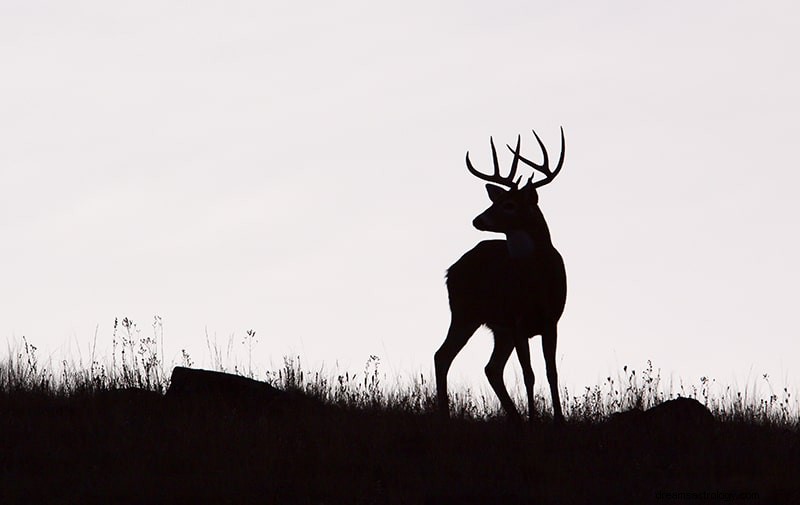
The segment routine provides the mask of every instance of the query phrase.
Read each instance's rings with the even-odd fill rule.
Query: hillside
[[[800,503],[800,434],[794,426],[705,418],[695,399],[672,403],[661,413],[633,412],[597,422],[572,418],[565,426],[553,426],[545,416],[524,426],[512,426],[499,417],[442,419],[431,412],[365,403],[352,405],[327,403],[302,393],[249,388],[247,378],[218,390],[190,387],[177,395],[174,388],[165,395],[139,388],[89,390],[68,395],[33,389],[5,390],[0,397],[0,452],[3,456],[0,477],[0,503],[448,503],[666,503],[692,500],[755,503]]]

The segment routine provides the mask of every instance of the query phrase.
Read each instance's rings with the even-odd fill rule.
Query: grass
[[[189,501],[235,503],[657,503],[684,498],[752,503],[797,503],[800,496],[795,473],[800,464],[800,425],[797,401],[786,388],[775,393],[767,377],[760,377],[770,396],[759,398],[755,384],[743,392],[720,388],[709,378],[690,386],[665,384],[651,363],[639,372],[625,366],[617,376],[578,392],[561,392],[568,425],[558,429],[550,423],[549,398],[537,397],[538,416],[524,430],[507,424],[493,396],[467,391],[453,392],[453,420],[445,423],[435,415],[435,385],[422,374],[405,381],[388,379],[377,356],[371,356],[361,371],[306,370],[299,357],[287,357],[279,368],[259,373],[248,356],[244,362],[231,361],[231,347],[207,343],[216,369],[264,380],[281,389],[302,393],[319,401],[256,413],[163,402],[173,364],[192,366],[192,358],[184,352],[179,363],[164,364],[159,319],[155,318],[152,334],[146,336],[127,318],[114,325],[111,357],[99,359],[92,350],[87,363],[41,363],[36,347],[23,338],[0,364],[0,503],[184,503]],[[676,397],[693,397],[708,407],[718,421],[710,431],[681,426],[666,429],[613,423],[613,414],[635,408],[645,409]],[[249,331],[242,344],[251,352],[257,335]],[[136,395],[113,395],[135,387]]]
[[[160,317],[155,316],[152,335],[143,335],[137,324],[127,318],[115,320],[112,335],[112,352],[110,358],[102,361],[95,355],[96,339],[92,346],[88,364],[62,361],[56,366],[51,361],[43,365],[40,361],[37,348],[23,337],[21,343],[9,345],[6,359],[0,361],[0,393],[8,395],[21,392],[36,393],[54,397],[69,397],[125,388],[138,388],[163,394],[169,388],[170,370],[176,365],[192,367],[195,363],[184,349],[179,362],[166,365],[163,359],[163,334]],[[562,388],[561,397],[566,418],[574,422],[599,422],[616,413],[634,409],[645,409],[674,398],[692,398],[700,401],[720,420],[781,427],[800,431],[800,398],[793,397],[787,386],[775,391],[767,375],[761,376],[762,385],[769,389],[769,396],[760,396],[757,382],[741,391],[728,387],[713,392],[714,380],[702,376],[698,384],[674,386],[663,382],[659,371],[649,359],[645,368],[639,371],[625,366],[615,378],[610,376],[601,384],[585,388],[578,393]],[[422,374],[405,381],[389,379],[381,369],[379,357],[372,354],[361,371],[305,370],[300,356],[284,357],[281,368],[259,372],[252,366],[252,351],[256,342],[256,332],[249,329],[241,342],[248,356],[244,365],[233,357],[233,338],[222,347],[207,336],[207,346],[212,359],[212,369],[265,381],[281,389],[300,392],[328,404],[353,409],[378,409],[422,415],[432,413],[435,408],[435,385]],[[499,405],[492,393],[467,390],[451,392],[453,415],[459,419],[484,420],[502,417]],[[545,417],[550,413],[549,397],[536,394],[537,410]],[[526,400],[517,394],[518,405]]]

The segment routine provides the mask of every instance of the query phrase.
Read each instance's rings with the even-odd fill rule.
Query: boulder
[[[226,407],[237,409],[261,409],[272,403],[277,399],[287,398],[288,394],[264,382],[228,373],[182,367],[175,367],[172,373],[170,385],[165,396],[166,400],[172,403],[179,402],[187,402]]]
[[[668,430],[697,429],[705,430],[709,428],[713,425],[715,420],[709,409],[695,399],[687,398],[678,398],[666,401],[645,411],[645,420],[652,428]]]
[[[688,398],[678,398],[666,401],[647,410],[635,409],[615,414],[611,417],[609,424],[616,428],[642,429],[647,431],[656,430],[664,432],[680,432],[698,430],[696,429],[707,430],[714,424],[714,417],[708,409],[697,400]]]

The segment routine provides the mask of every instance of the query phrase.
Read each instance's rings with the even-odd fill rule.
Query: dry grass
[[[163,363],[158,319],[153,323],[154,334],[143,338],[135,324],[125,319],[115,326],[111,356],[101,361],[92,352],[88,363],[40,363],[37,348],[23,338],[0,363],[0,471],[0,503],[404,503],[663,503],[668,493],[717,493],[718,501],[742,500],[748,503],[798,503],[800,492],[795,473],[800,464],[800,426],[796,399],[785,389],[760,399],[754,385],[742,393],[717,388],[711,379],[686,387],[664,385],[652,363],[639,372],[625,367],[618,376],[579,392],[562,391],[567,425],[557,430],[549,421],[549,398],[537,397],[539,417],[525,430],[508,426],[491,396],[465,391],[454,392],[455,419],[445,424],[434,415],[435,386],[424,375],[401,381],[388,379],[375,355],[358,371],[305,370],[299,357],[284,359],[282,366],[259,375],[249,359],[229,365],[231,347],[208,346],[219,370],[267,380],[280,389],[301,392],[321,402],[252,415],[242,411],[170,404],[159,395],[169,387],[169,366]],[[605,421],[614,413],[633,408],[646,408],[678,396],[694,398],[709,407],[719,421],[710,432],[682,428],[659,431]],[[115,396],[114,390],[140,388],[135,396]],[[180,365],[192,365],[191,358],[184,352]],[[765,388],[770,386],[768,377],[761,377]]]
[[[193,359],[183,350],[180,362],[167,365],[163,360],[163,330],[160,317],[155,316],[150,334],[144,334],[130,319],[115,320],[112,335],[112,355],[103,359],[95,355],[96,335],[88,364],[62,361],[56,366],[50,361],[44,365],[39,360],[37,347],[25,339],[8,347],[7,357],[0,362],[0,393],[28,392],[57,397],[67,397],[125,388],[139,388],[164,394],[169,385],[169,372],[174,365],[193,366]],[[625,366],[616,377],[608,377],[604,383],[576,392],[563,388],[561,396],[565,415],[571,422],[599,422],[616,413],[634,409],[645,409],[678,397],[698,399],[720,420],[781,427],[800,430],[800,398],[793,397],[788,387],[774,388],[765,373],[742,391],[729,387],[717,388],[714,380],[703,376],[698,384],[674,386],[663,382],[660,371],[648,360],[645,369],[638,371]],[[300,356],[284,357],[282,367],[260,373],[252,366],[252,352],[257,335],[250,329],[241,342],[247,354],[245,366],[233,356],[233,338],[222,347],[207,337],[208,348],[215,370],[266,381],[280,389],[301,392],[325,403],[351,409],[375,409],[417,414],[430,414],[435,408],[435,386],[423,373],[405,381],[389,379],[383,370],[378,356],[370,356],[362,371],[345,371],[320,369],[311,371],[303,368]],[[466,390],[451,392],[453,416],[458,419],[485,420],[501,417],[499,404],[491,393]],[[549,398],[536,394],[537,409],[545,419],[550,415]],[[759,385],[768,389],[769,395],[759,395]]]

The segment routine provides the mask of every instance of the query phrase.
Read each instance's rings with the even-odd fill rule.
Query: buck
[[[452,320],[445,340],[435,355],[438,408],[445,417],[449,416],[447,377],[452,361],[479,327],[485,325],[493,332],[494,348],[485,370],[487,378],[509,419],[520,422],[521,418],[503,382],[503,371],[511,354],[515,349],[522,369],[528,404],[529,419],[533,419],[535,412],[533,395],[534,381],[528,341],[534,336],[541,335],[555,423],[561,423],[563,418],[559,397],[556,360],[557,324],[564,309],[566,297],[566,274],[562,257],[553,245],[545,219],[538,206],[537,189],[553,181],[563,166],[565,151],[564,132],[561,128],[561,152],[556,169],[550,170],[547,149],[537,134],[533,132],[543,153],[542,165],[532,162],[520,154],[520,136],[514,149],[507,145],[513,156],[509,175],[501,176],[495,144],[490,136],[494,172],[490,175],[474,169],[467,152],[466,165],[470,174],[490,183],[485,186],[492,205],[473,220],[473,226],[482,231],[504,233],[507,239],[481,241],[447,270],[447,286]],[[535,170],[523,187],[519,187],[522,177],[515,180],[519,161]],[[534,182],[537,172],[545,176]]]

